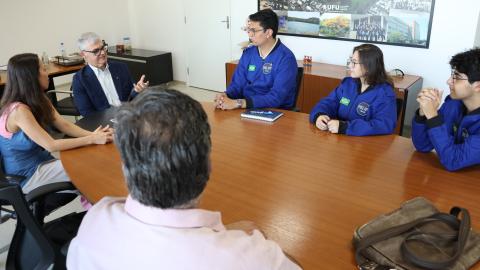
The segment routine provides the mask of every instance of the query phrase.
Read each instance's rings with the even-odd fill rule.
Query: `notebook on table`
[[[241,117],[271,122],[275,121],[283,115],[283,113],[281,112],[270,110],[264,110],[255,109],[251,110],[246,110],[245,112],[241,113]]]

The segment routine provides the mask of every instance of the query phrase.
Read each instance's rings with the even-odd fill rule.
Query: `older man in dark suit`
[[[87,65],[74,75],[72,86],[75,104],[81,115],[85,116],[97,111],[101,111],[113,106],[119,106],[123,102],[128,101],[148,86],[148,82],[144,81],[145,77],[144,74],[136,84],[133,81],[126,65],[122,63],[107,60],[107,46],[96,33],[89,32],[81,35],[78,41],[78,45]]]

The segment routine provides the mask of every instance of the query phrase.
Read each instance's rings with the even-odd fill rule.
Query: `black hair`
[[[203,191],[209,178],[210,168],[210,161],[209,156],[211,147],[210,132],[207,116],[200,103],[188,96],[176,90],[145,89],[131,102],[121,107],[118,112],[115,128],[115,142],[120,152],[128,188],[132,197],[144,205],[162,208],[176,208],[184,206],[196,199]]]
[[[7,79],[3,95],[0,102],[0,116],[8,106],[10,104],[14,102],[21,102],[29,107],[36,120],[41,126],[45,128],[53,122],[54,118],[53,107],[50,101],[44,92],[47,89],[42,89],[39,80],[39,71],[41,63],[37,54],[29,53],[25,53],[13,56],[9,59],[7,69]]]
[[[250,21],[259,22],[263,29],[265,30],[272,29],[273,33],[272,32],[272,37],[275,38],[278,32],[278,27],[279,23],[277,14],[272,10],[270,9],[265,9],[257,12],[248,16]]]
[[[449,63],[452,69],[456,70],[457,72],[465,74],[468,78],[469,83],[473,83],[480,80],[480,48],[473,48],[473,49],[454,55],[451,59]]]
[[[380,84],[383,83],[387,83],[393,86],[393,81],[388,75],[385,69],[384,63],[383,54],[379,47],[372,44],[362,44],[353,48],[353,52],[357,51],[359,55],[359,62],[363,65],[365,72],[365,76],[366,82],[370,85]]]

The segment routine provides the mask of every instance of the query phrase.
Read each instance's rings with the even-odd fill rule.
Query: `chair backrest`
[[[0,153],[0,179],[5,179],[5,173],[3,165],[3,160],[1,150]]]
[[[25,178],[25,177],[17,175],[10,175],[5,172],[3,164],[3,159],[1,151],[0,152],[0,181],[5,181],[11,184],[15,184],[19,185]]]
[[[401,115],[401,113],[403,110],[403,99],[399,98],[396,98],[396,102],[397,114],[397,121],[398,121]]]
[[[405,118],[403,116],[405,103],[403,99],[401,98],[396,98],[397,117],[395,132],[395,133],[400,135],[401,136],[403,132],[403,121],[401,121]]]
[[[302,81],[303,77],[304,69],[303,67],[298,67],[296,79],[296,89],[294,101],[294,106],[293,104],[292,110],[297,111],[298,111],[298,108],[296,106],[299,94],[301,90]]]
[[[31,212],[19,185],[10,184],[0,180],[0,200],[4,205],[8,204],[13,206],[17,216],[17,224],[11,244],[8,252],[6,270],[15,269],[47,269],[54,264],[56,256],[55,250],[45,234],[42,228]]]
[[[68,91],[63,91],[51,90],[46,92],[47,96],[50,100],[55,109],[58,111],[60,115],[79,116],[80,116],[80,114],[74,103],[74,99],[72,90],[72,86],[71,85],[69,93]],[[58,101],[57,94],[58,92],[66,94],[70,94],[66,97],[59,100]]]

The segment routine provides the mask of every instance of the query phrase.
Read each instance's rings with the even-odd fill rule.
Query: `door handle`
[[[226,16],[226,20],[223,20],[219,22],[226,23],[227,27],[228,30],[230,26],[229,16]]]

